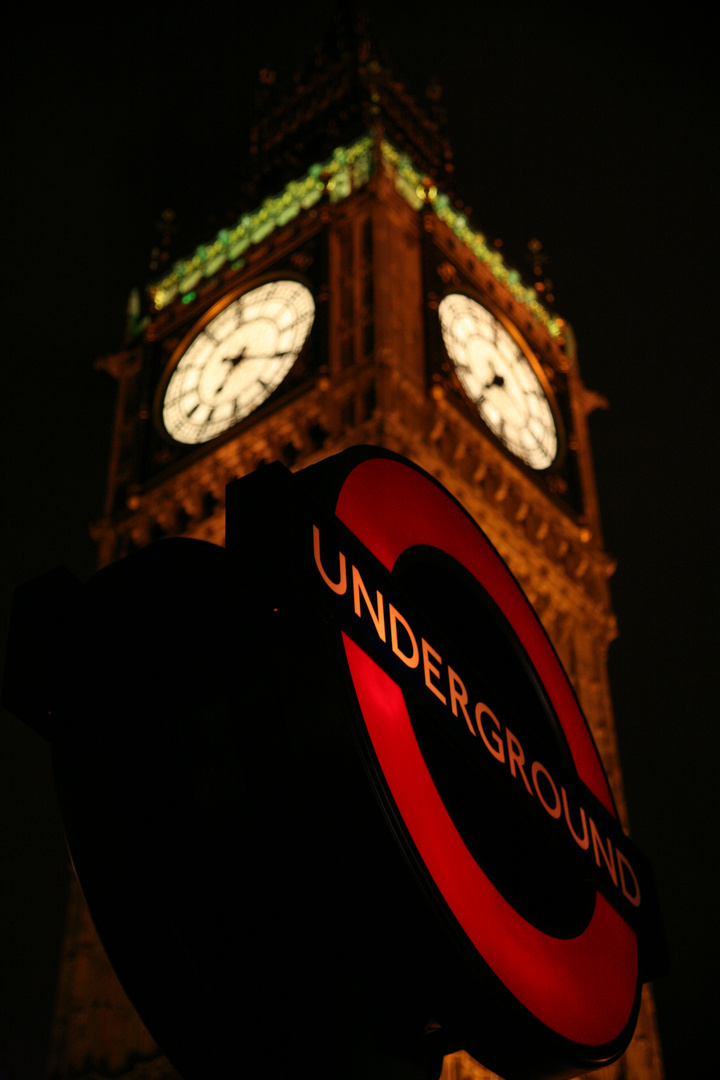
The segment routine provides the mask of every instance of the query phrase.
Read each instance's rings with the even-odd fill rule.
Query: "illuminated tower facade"
[[[127,346],[101,363],[117,380],[118,390],[105,515],[96,528],[102,566],[164,536],[184,535],[223,544],[225,484],[275,459],[297,470],[353,444],[372,443],[409,457],[445,484],[485,531],[529,596],[570,675],[604,761],[621,819],[627,824],[606,664],[607,648],[617,632],[607,584],[614,564],[603,548],[586,418],[598,399],[581,384],[571,327],[549,311],[465,216],[453,197],[451,156],[434,93],[423,111],[393,76],[362,26],[340,22],[298,80],[293,101],[268,102],[252,136],[254,175],[248,185],[248,209],[233,226],[171,267],[130,313]],[[122,993],[107,963],[77,889],[71,900],[59,985],[51,1071],[53,1078],[109,1076],[148,1080],[174,1076]],[[623,1058],[601,1072],[607,1079],[658,1080],[663,1076],[651,994],[646,992],[635,1037]],[[492,1076],[463,1055],[446,1060],[446,1077]]]

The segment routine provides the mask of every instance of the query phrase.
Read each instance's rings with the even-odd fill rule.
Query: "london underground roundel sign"
[[[434,913],[445,926],[454,951],[464,962],[456,1035],[467,1051],[509,1076],[561,1076],[603,1064],[622,1052],[634,1031],[643,977],[639,940],[647,936],[644,920],[655,902],[648,868],[619,826],[606,776],[587,724],[559,660],[520,587],[483,533],[445,489],[411,463],[383,451],[360,447],[296,475],[294,508],[283,516],[298,528],[296,574],[326,603],[339,636],[356,701],[356,713],[369,775],[398,843]]]
[[[185,1080],[234,1069],[238,1058],[238,1016],[243,1015],[242,1056],[249,1071],[263,1070],[268,1046],[292,1062],[297,1075],[329,1080],[351,1056],[359,1075],[410,1077],[438,1075],[443,1054],[463,1050],[508,1080],[557,1080],[606,1064],[624,1051],[634,1031],[642,982],[660,973],[664,958],[651,870],[619,825],[609,787],[588,726],[550,642],[514,578],[480,529],[442,486],[413,464],[381,449],[355,448],[294,474],[275,463],[227,486],[227,549],[191,540],[163,541],[103,570],[84,587],[66,573],[26,585],[14,616],[4,690],[8,706],[52,742],[59,797],[75,868],[109,958],[146,1025]],[[429,1020],[432,1050],[417,1050]]]

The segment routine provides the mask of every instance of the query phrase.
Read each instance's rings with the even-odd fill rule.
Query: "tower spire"
[[[385,51],[373,34],[367,16],[353,3],[343,3],[338,7],[324,36],[318,41],[308,61],[295,74],[289,87],[280,85],[266,67],[259,74],[259,92],[256,99],[258,113],[250,135],[251,177],[245,191],[253,199],[260,190],[279,189],[312,162],[324,160],[340,142],[347,143],[379,126],[398,150],[408,153],[419,168],[447,191],[453,169],[451,148],[445,131],[444,113],[439,103],[442,90],[435,79],[427,91],[427,107],[422,109],[404,83],[395,77]]]

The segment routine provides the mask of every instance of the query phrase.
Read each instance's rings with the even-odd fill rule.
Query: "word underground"
[[[604,867],[613,884],[635,908],[641,904],[641,892],[637,877],[626,857],[607,837],[604,843],[593,819],[582,806],[578,806],[581,828],[579,833],[572,822],[566,789],[558,786],[547,768],[539,760],[528,764],[521,742],[484,702],[478,701],[470,713],[468,692],[460,676],[421,635],[419,641],[408,622],[391,602],[386,603],[381,591],[376,590],[376,601],[373,605],[359,570],[352,564],[348,575],[347,560],[342,551],[338,552],[339,580],[333,581],[323,566],[320,549],[320,530],[313,524],[313,547],[315,564],[323,582],[337,597],[347,594],[350,577],[354,613],[359,618],[370,616],[379,640],[386,645],[389,631],[391,651],[410,669],[422,668],[425,688],[458,719],[461,713],[472,737],[479,737],[493,758],[508,768],[512,777],[523,784],[528,794],[537,800],[550,817],[557,820],[562,817],[576,846],[587,852],[592,844],[595,863],[601,871]],[[398,625],[404,629],[403,650],[398,637]]]

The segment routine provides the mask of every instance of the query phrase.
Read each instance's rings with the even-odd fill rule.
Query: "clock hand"
[[[215,389],[214,393],[216,397],[223,392],[235,369],[245,357],[245,346],[243,346],[238,355],[234,357],[228,356],[223,357],[220,361],[221,365],[229,364],[229,368],[225,368],[225,373],[220,382]],[[219,372],[222,373],[222,366]]]
[[[225,388],[234,371],[243,360],[252,358],[246,357],[246,350],[247,346],[242,346],[239,352],[236,356],[223,356],[221,362],[223,364],[229,364],[229,368],[226,369],[226,373],[222,381],[215,390],[215,396],[219,395]]]
[[[288,350],[284,352],[277,352],[270,354],[248,355],[243,354],[241,357],[242,360],[247,361],[257,360],[264,361],[270,361],[282,359],[289,355],[293,355],[293,350]]]
[[[488,389],[494,386],[502,388],[504,387],[505,381],[504,377],[500,375],[493,369],[493,379],[489,382],[486,383],[484,389]]]
[[[230,374],[245,357],[246,346],[243,346],[239,353],[236,357],[224,357],[223,360],[229,362],[231,366],[230,369]]]
[[[222,362],[228,361],[231,365],[222,382],[215,390],[216,396],[224,391],[233,373],[240,363],[254,361],[271,362],[277,360],[282,360],[289,356],[295,356],[294,350],[288,350],[269,354],[247,355],[246,350],[247,346],[244,346],[236,357],[224,357]],[[258,376],[256,380],[264,389],[267,389],[267,384]]]

